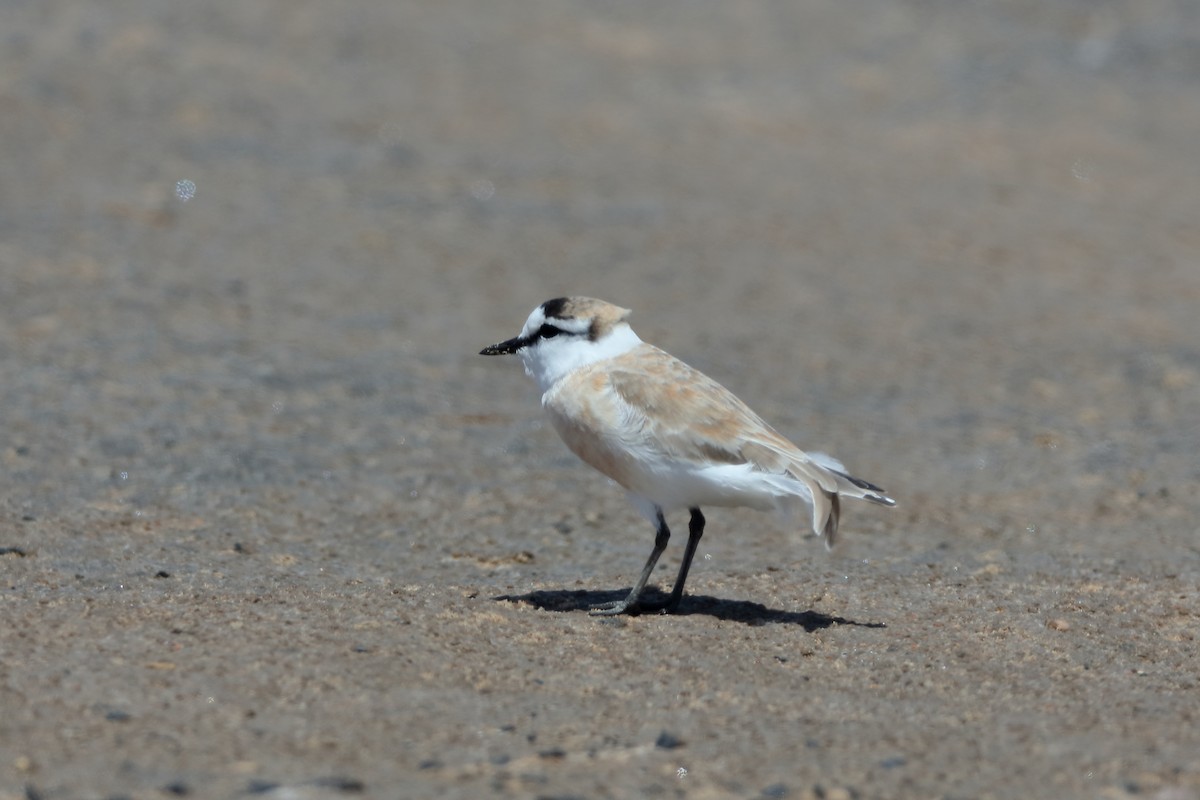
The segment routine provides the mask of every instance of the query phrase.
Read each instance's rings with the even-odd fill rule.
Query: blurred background
[[[1196,327],[1200,108],[1200,11],[1193,3],[1153,1],[1098,3],[802,3],[669,4],[447,3],[138,4],[8,3],[2,9],[0,224],[2,379],[11,516],[108,497],[153,505],[258,479],[320,478],[339,457],[379,458],[383,483],[435,471],[460,488],[484,479],[458,469],[501,431],[465,427],[453,414],[534,414],[520,379],[474,357],[480,345],[512,335],[534,304],[557,294],[593,294],[633,308],[641,335],[718,376],[807,446],[826,448],[906,497],[910,515],[943,497],[1020,491],[985,527],[1055,526],[1065,503],[1085,511],[1126,491],[1189,495],[1197,480],[1199,335]],[[446,421],[464,452],[416,455]],[[1123,545],[1139,509],[1116,526]]]
[[[1006,493],[1004,505],[972,519],[1006,534],[1058,526],[1064,504],[1125,514],[1113,530],[1124,547],[1132,520],[1151,517],[1125,493],[1189,497],[1198,473],[1197,199],[1200,183],[1200,8],[1166,1],[1105,3],[907,3],[565,4],[351,4],[335,11],[323,4],[11,3],[2,8],[0,255],[6,455],[12,477],[11,516],[105,498],[157,506],[259,480],[320,479],[341,458],[375,459],[383,486],[437,472],[448,490],[487,480],[464,470],[500,432],[453,416],[536,413],[517,378],[474,356],[481,345],[512,335],[534,304],[557,294],[593,294],[633,308],[641,334],[727,382],[806,446],[825,448],[909,499],[908,515],[956,497]],[[442,427],[464,450],[451,456],[430,439]]]
[[[536,303],[561,294],[594,295],[633,309],[638,333],[724,382],[803,447],[831,452],[899,499],[894,513],[848,508],[843,542],[826,569],[849,574],[874,559],[905,575],[936,563],[994,563],[1063,580],[1094,568],[1185,583],[1185,604],[1195,615],[1200,423],[1200,6],[1190,0],[677,2],[155,2],[49,1],[0,3],[0,451],[5,478],[0,527],[13,603],[64,601],[133,584],[157,598],[159,571],[193,592],[235,592],[289,586],[318,574],[385,583],[535,588],[582,578],[603,589],[640,566],[651,535],[613,487],[576,464],[541,418],[535,391],[516,364],[477,357],[479,347],[514,335]],[[823,558],[760,515],[720,510],[709,527],[716,572]],[[10,688],[15,736],[34,736],[34,694]]]

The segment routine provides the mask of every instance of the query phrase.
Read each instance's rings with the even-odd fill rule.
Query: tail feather
[[[824,538],[828,548],[836,541],[841,508],[841,498],[846,497],[865,500],[885,506],[894,506],[895,502],[881,487],[849,474],[841,462],[825,453],[800,451],[779,446],[778,442],[759,442],[757,451],[751,461],[760,479],[766,478],[777,491],[776,502],[781,511],[788,511],[793,507],[789,500],[798,499],[811,503],[813,535]]]
[[[840,515],[840,498],[836,493],[830,495],[830,512],[824,527],[824,536],[827,548],[831,548],[836,538]]]
[[[829,463],[812,462],[802,465],[795,465],[790,472],[809,487],[812,497],[812,527],[814,534],[825,539],[826,547],[831,548],[836,540],[840,515],[840,500],[842,496],[866,500],[886,506],[895,506],[895,501],[886,495],[882,488],[865,480],[854,477],[842,471],[840,463],[828,458],[840,468],[835,468]]]
[[[895,501],[886,495],[884,489],[872,483],[837,470],[832,470],[838,475],[862,491],[858,492],[851,492],[841,491],[840,493],[860,499],[866,500],[886,506],[895,506]]]

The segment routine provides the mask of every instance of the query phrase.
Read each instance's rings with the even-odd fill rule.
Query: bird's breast
[[[629,433],[622,417],[619,399],[607,385],[603,372],[580,370],[563,379],[544,394],[542,402],[556,431],[570,450],[586,463],[628,489],[632,489],[637,458],[628,445]]]

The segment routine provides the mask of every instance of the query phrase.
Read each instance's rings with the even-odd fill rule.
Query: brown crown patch
[[[598,299],[586,297],[564,297],[547,301],[541,305],[546,318],[585,320],[590,321],[589,338],[593,341],[603,337],[617,324],[623,321],[631,314],[630,310]]]

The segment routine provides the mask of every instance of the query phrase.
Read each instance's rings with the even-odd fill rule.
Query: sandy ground
[[[1200,460],[1200,15],[1194,2],[698,2],[192,3],[43,1],[0,5],[0,602],[0,798],[327,797],[751,798],[1200,797]],[[680,613],[599,620],[583,609],[628,591],[653,538],[615,486],[576,463],[545,423],[519,365],[476,356],[481,346],[515,334],[534,304],[575,292],[631,306],[637,331],[725,383],[804,447],[829,451],[898,498],[896,510],[852,504],[833,553],[755,512],[713,510]],[[677,534],[656,578],[669,586],[682,548]]]

